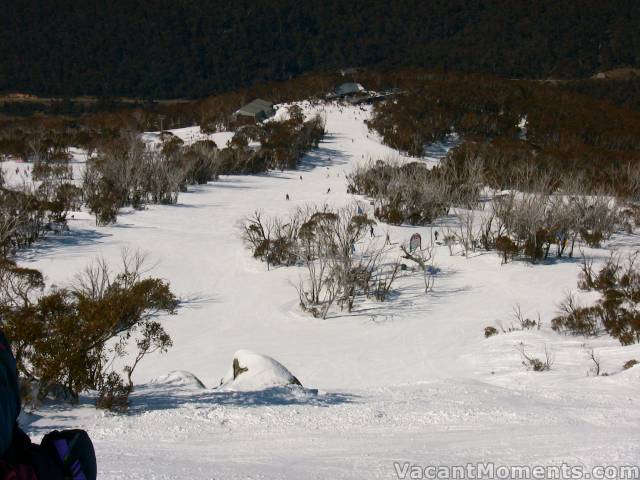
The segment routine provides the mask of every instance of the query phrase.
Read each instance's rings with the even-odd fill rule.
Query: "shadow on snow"
[[[206,390],[182,389],[164,389],[151,385],[145,385],[137,388],[132,395],[129,413],[134,415],[154,410],[162,410],[179,408],[187,405],[202,408],[218,406],[231,406],[241,408],[247,408],[267,406],[277,406],[308,405],[318,407],[326,407],[355,402],[358,397],[350,394],[333,392],[318,393],[316,389],[307,389],[296,387],[273,387],[257,391],[219,391],[214,389]]]
[[[110,234],[102,233],[92,229],[74,229],[65,234],[48,235],[43,239],[18,254],[17,260],[27,262],[34,261],[38,258],[54,253],[60,249],[70,247],[78,247],[100,243],[103,238],[111,236]]]

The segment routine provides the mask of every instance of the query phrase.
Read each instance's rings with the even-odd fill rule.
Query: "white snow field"
[[[97,255],[116,262],[124,247],[146,251],[155,267],[152,274],[168,279],[177,295],[192,299],[176,315],[162,319],[175,344],[168,353],[143,360],[134,377],[136,385],[129,414],[117,415],[94,409],[87,397],[79,406],[47,405],[21,418],[22,426],[37,439],[51,429],[86,428],[95,443],[101,479],[353,479],[398,478],[394,462],[428,466],[491,462],[496,465],[574,465],[588,469],[600,465],[640,464],[640,365],[622,372],[623,362],[640,356],[640,345],[621,347],[618,341],[605,336],[594,339],[557,335],[549,326],[566,291],[576,289],[578,262],[569,260],[534,266],[519,262],[503,265],[495,253],[450,256],[447,247],[437,247],[436,265],[441,269],[432,292],[425,296],[421,277],[407,276],[399,279],[392,302],[358,304],[352,313],[335,314],[323,321],[300,312],[294,285],[304,270],[294,267],[270,269],[254,259],[239,238],[238,221],[258,209],[267,215],[281,214],[307,202],[342,206],[355,200],[346,191],[346,176],[356,162],[399,155],[366,129],[369,108],[305,105],[305,111],[321,111],[326,117],[328,133],[318,149],[310,153],[299,170],[248,176],[229,176],[181,195],[177,206],[151,206],[141,212],[123,212],[115,226],[96,227],[88,214],[75,214],[69,234],[51,237],[18,258],[24,264],[44,271],[50,283],[64,284]],[[273,357],[297,377],[306,389],[275,386],[260,390],[214,389],[228,370],[236,351],[246,349]],[[540,313],[543,328],[483,338],[484,326],[509,326],[516,302],[529,317]],[[514,346],[520,342],[539,357],[546,346],[555,353],[555,362],[550,372],[526,371]],[[388,229],[393,243],[405,241],[416,231],[427,237],[455,220],[446,218],[429,228],[376,226],[376,235],[383,238]],[[599,259],[607,258],[610,248],[632,248],[640,243],[636,235],[617,235],[604,248],[585,252]],[[591,366],[583,345],[594,347],[608,376],[587,376]],[[435,164],[448,145],[433,146],[434,157],[423,160]],[[195,138],[197,131],[186,131],[186,138]]]

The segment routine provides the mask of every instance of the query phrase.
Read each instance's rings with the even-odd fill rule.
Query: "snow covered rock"
[[[181,388],[196,388],[203,389],[207,387],[193,374],[187,371],[177,370],[151,380],[150,384],[160,385],[168,387]]]
[[[240,350],[235,353],[231,367],[221,381],[220,388],[225,389],[241,391],[251,391],[262,390],[267,388],[293,385],[302,386],[298,379],[285,367],[271,357],[253,352],[248,350]]]

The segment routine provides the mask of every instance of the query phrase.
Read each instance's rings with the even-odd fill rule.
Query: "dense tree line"
[[[581,77],[618,66],[640,66],[640,9],[634,0],[573,0],[569,1],[489,0],[360,0],[344,1],[278,0],[268,2],[238,1],[167,0],[65,1],[11,0],[0,18],[0,91],[21,91],[49,95],[127,95],[147,98],[196,97],[261,82],[289,78],[304,72],[359,66],[394,68],[402,66],[491,73],[511,77]]]
[[[580,174],[594,191],[605,186],[620,195],[636,195],[636,173],[640,160],[640,113],[583,95],[567,91],[553,84],[525,81],[514,81],[476,75],[433,74],[405,85],[405,93],[394,100],[377,104],[368,126],[380,133],[387,144],[415,156],[422,156],[428,143],[445,140],[452,133],[457,133],[464,142],[449,153],[449,161],[462,166],[470,159],[482,159],[485,177],[490,185],[506,187],[505,180],[514,177],[512,173],[530,164],[540,173],[552,173],[558,180],[569,174]]]
[[[535,168],[520,165],[519,170],[511,168],[508,179],[503,176],[504,185],[509,185],[517,190],[506,190],[499,184],[495,189],[487,188],[488,181],[482,159],[478,157],[466,157],[463,162],[453,162],[448,157],[440,165],[430,169],[423,163],[416,162],[400,164],[380,160],[372,164],[359,166],[348,176],[348,189],[350,193],[365,195],[373,199],[375,218],[393,224],[428,225],[438,217],[453,216],[457,221],[450,227],[444,227],[442,240],[449,248],[451,255],[456,249],[466,256],[479,249],[498,250],[504,264],[519,256],[535,263],[553,257],[573,256],[576,245],[583,243],[596,248],[624,225],[630,231],[637,225],[636,209],[632,207],[623,210],[617,201],[603,189],[597,192],[590,191],[583,177],[577,174],[571,174],[558,178],[547,173],[541,173]]]
[[[605,100],[613,104],[618,106],[640,111],[640,74],[634,78],[604,80],[596,79],[590,79],[571,81],[558,85],[562,88],[571,91],[584,94],[601,100]]]
[[[508,80],[478,75],[430,74],[421,79],[414,77],[412,82],[407,82],[407,92],[394,101],[378,104],[369,125],[382,134],[388,144],[414,155],[421,155],[425,144],[443,139],[453,131],[468,138],[522,138],[539,148],[557,149],[565,151],[584,145],[609,150],[637,150],[640,146],[640,114],[582,95],[570,93],[549,84]]]
[[[188,145],[168,132],[163,132],[164,140],[159,148],[148,146],[133,132],[103,146],[94,158],[89,159],[82,180],[83,197],[90,212],[94,214],[97,224],[108,224],[116,221],[119,209],[127,206],[139,209],[148,204],[176,204],[180,192],[186,191],[189,185],[202,184],[218,179],[218,175],[259,173],[272,169],[295,169],[306,151],[317,146],[324,134],[324,120],[318,115],[306,121],[299,107],[291,107],[289,118],[260,125],[249,125],[238,130],[227,147],[220,149],[213,141],[207,140]]]
[[[129,103],[115,102],[120,108],[109,107],[98,112],[86,113],[81,100],[71,102],[66,114],[58,114],[56,108],[49,108],[56,103],[24,102],[37,110],[24,110],[30,115],[18,116],[0,116],[0,159],[6,155],[32,161],[38,154],[52,154],[54,150],[63,151],[72,146],[85,149],[91,152],[118,139],[125,139],[132,132],[155,131],[199,125],[205,133],[230,130],[234,128],[232,117],[233,112],[254,98],[263,98],[279,103],[321,98],[333,87],[345,79],[335,74],[304,75],[284,82],[274,82],[187,102],[148,102],[143,104]],[[392,84],[390,75],[362,72],[363,78],[375,88]],[[0,101],[0,113],[4,109]],[[98,104],[109,105],[107,101]]]
[[[627,163],[638,143],[638,113],[625,108],[616,108],[611,103],[568,91],[568,84],[515,81],[478,75],[440,74],[423,70],[399,70],[389,71],[363,70],[343,77],[337,74],[321,74],[307,75],[283,82],[274,82],[187,102],[152,102],[118,110],[83,114],[81,104],[77,112],[67,115],[60,115],[47,111],[26,117],[0,117],[0,154],[29,159],[47,152],[62,151],[71,145],[91,151],[132,131],[144,131],[200,125],[205,133],[232,129],[232,113],[253,98],[265,98],[278,103],[307,99],[318,100],[339,83],[346,80],[358,81],[370,89],[381,91],[395,88],[405,92],[394,101],[379,104],[369,126],[382,134],[386,143],[415,155],[420,155],[425,143],[440,139],[454,130],[470,140],[494,140],[506,148],[508,142],[517,143],[535,153],[541,150],[563,163],[589,157],[602,165]],[[603,84],[611,84],[609,80],[597,80]]]

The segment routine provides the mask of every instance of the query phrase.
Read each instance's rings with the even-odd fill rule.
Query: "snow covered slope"
[[[478,254],[469,259],[450,255],[446,247],[438,247],[436,261],[440,271],[433,292],[425,297],[420,277],[403,277],[398,283],[398,297],[390,303],[357,305],[354,311],[319,321],[300,312],[294,285],[303,271],[293,267],[268,270],[245,250],[239,237],[238,221],[255,210],[276,215],[308,202],[341,206],[355,200],[346,191],[346,176],[357,161],[401,156],[366,129],[369,107],[317,106],[303,105],[306,112],[318,111],[326,116],[328,133],[319,148],[309,154],[299,170],[251,176],[229,176],[181,195],[177,206],[154,206],[120,216],[117,225],[96,228],[89,216],[75,215],[71,235],[51,238],[19,259],[32,267],[42,269],[52,283],[63,284],[97,255],[116,261],[123,247],[145,250],[157,265],[153,274],[169,279],[176,294],[193,299],[176,315],[163,320],[175,343],[169,353],[146,359],[136,371],[132,413],[116,417],[86,405],[62,410],[50,406],[22,418],[27,430],[36,437],[53,428],[82,427],[95,439],[101,478],[270,478],[395,478],[393,461],[444,464],[490,461],[505,465],[562,463],[591,465],[636,462],[640,456],[640,397],[639,366],[620,374],[623,362],[640,356],[640,346],[620,347],[617,341],[602,337],[595,340],[560,336],[549,329],[549,321],[567,289],[575,289],[578,266],[570,261],[534,266],[517,262],[502,266],[495,253]],[[151,381],[178,369],[194,373],[207,386],[216,386],[239,348],[267,353],[291,369],[303,385],[319,389],[317,396],[274,389],[258,392],[227,392],[195,388],[175,388],[165,382]],[[509,325],[512,309],[518,301],[527,315],[541,314],[543,328],[484,339],[484,326]],[[549,346],[557,356],[552,372],[525,372],[514,346],[521,341],[536,353]],[[455,220],[448,217],[429,227],[376,227],[376,235],[383,239],[387,230],[393,243],[405,241],[416,231],[427,237]],[[582,344],[597,348],[609,377],[586,377],[590,365]],[[625,248],[638,244],[635,236],[617,236],[611,241]],[[448,145],[440,145],[426,161],[434,165]],[[605,259],[607,250],[587,250],[589,255]]]

